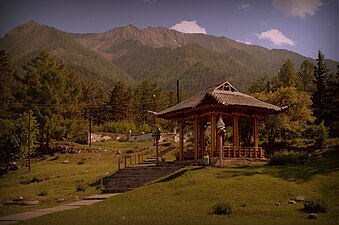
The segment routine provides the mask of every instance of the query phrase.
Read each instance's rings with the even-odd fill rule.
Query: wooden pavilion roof
[[[288,107],[279,107],[269,103],[260,100],[253,97],[240,92],[235,88],[228,82],[225,82],[220,84],[212,86],[200,92],[192,97],[185,100],[173,106],[159,112],[153,112],[157,117],[167,119],[176,119],[188,116],[198,112],[198,109],[202,109],[205,113],[211,111],[216,111],[227,113],[241,113],[255,115],[267,115],[277,113],[282,111]]]

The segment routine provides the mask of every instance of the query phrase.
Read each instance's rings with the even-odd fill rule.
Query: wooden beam
[[[194,120],[194,160],[197,160],[198,159],[199,143],[199,120],[197,116]]]
[[[215,150],[216,152],[216,116],[215,114],[211,114],[211,150],[210,157],[213,157],[214,155]]]
[[[183,120],[180,120],[179,123],[179,161],[183,161],[184,159],[184,139],[183,126],[184,128],[183,123],[184,123]]]

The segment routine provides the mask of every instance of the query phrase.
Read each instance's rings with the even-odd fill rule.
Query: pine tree
[[[319,125],[324,120],[326,125],[325,114],[327,104],[326,102],[328,97],[326,88],[328,77],[328,70],[325,63],[324,64],[324,59],[325,55],[319,50],[318,53],[318,57],[316,60],[317,62],[315,67],[314,68],[314,78],[313,82],[315,85],[315,90],[313,94],[312,95],[312,102],[313,102],[312,106],[314,115],[316,119],[315,123]]]
[[[32,108],[34,116],[36,116],[40,131],[40,149],[41,153],[48,153],[49,147],[50,139],[61,139],[68,136],[69,128],[75,123],[74,119],[81,113],[76,111],[80,96],[81,91],[75,75],[69,74],[66,70],[66,65],[63,63],[58,63],[55,57],[47,51],[42,51],[34,58],[27,63],[23,68],[23,77],[21,81],[23,88],[21,95],[25,97],[22,99],[25,109]]]
[[[14,72],[10,61],[10,57],[8,53],[6,51],[2,50],[0,52],[0,100],[1,104],[0,111],[0,117],[2,118],[6,118],[11,117],[10,108],[10,107],[15,101],[14,91],[16,86],[16,84],[14,76]]]
[[[327,89],[327,93],[328,95],[326,103],[325,120],[330,129],[330,136],[335,137],[339,137],[339,65],[337,65],[337,70],[336,74],[332,73],[330,75],[328,80]]]
[[[283,62],[285,63],[282,65],[278,74],[273,80],[272,84],[273,88],[271,89],[276,90],[283,87],[296,87],[298,84],[298,78],[295,71],[294,66],[291,60],[287,59]]]
[[[300,82],[298,89],[302,91],[307,91],[305,92],[311,93],[314,91],[315,87],[314,82],[313,84],[314,74],[314,64],[308,60],[304,60],[300,66],[300,68],[298,74]]]
[[[132,100],[132,90],[127,88],[124,82],[118,81],[120,82],[115,83],[112,90],[109,94],[109,102],[108,102],[111,119],[113,121],[128,121],[131,116]]]

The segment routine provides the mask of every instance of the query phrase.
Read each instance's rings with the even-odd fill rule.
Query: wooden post
[[[183,161],[184,159],[184,143],[183,140],[184,142],[183,138],[184,140],[183,127],[183,120],[180,120],[179,123],[179,161]]]
[[[125,154],[124,159],[124,168],[128,167],[127,166],[127,156]]]
[[[256,150],[257,150],[259,146],[258,133],[258,118],[256,117],[253,118],[254,127],[253,131],[254,141],[254,146],[255,152],[254,156],[256,159]]]
[[[213,157],[214,156],[214,152],[216,149],[216,116],[217,115],[213,114],[211,116],[211,153],[210,157]]]
[[[205,137],[204,124],[201,124],[200,127],[200,148],[201,146],[200,153],[200,158],[203,158],[204,154],[205,146]]]
[[[234,153],[234,157],[235,157],[235,153],[239,148],[239,158],[240,156],[239,139],[239,134],[238,119],[238,115],[233,115],[233,139]]]
[[[194,120],[194,160],[197,160],[198,159],[199,143],[199,121],[197,116]]]
[[[131,154],[129,155],[130,159],[130,165],[132,165],[132,155]]]
[[[119,171],[120,169],[120,156],[117,156],[118,168]]]

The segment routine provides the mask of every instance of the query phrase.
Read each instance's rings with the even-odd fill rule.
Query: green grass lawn
[[[78,145],[81,148],[88,148],[96,150],[101,149],[101,151],[96,153],[89,153],[83,152],[79,154],[59,154],[41,159],[34,159],[31,166],[31,172],[28,172],[28,167],[22,167],[16,171],[10,171],[6,174],[0,177],[0,202],[8,201],[22,197],[26,199],[32,199],[39,200],[39,205],[35,206],[26,206],[0,205],[0,216],[2,216],[24,211],[28,211],[40,208],[44,208],[67,203],[95,193],[100,193],[100,177],[108,173],[110,174],[117,170],[117,164],[116,151],[125,151],[152,147],[153,143],[123,143],[106,141],[108,142],[96,142],[90,147]],[[57,199],[64,199],[63,203],[58,203]],[[40,196],[43,193],[48,195]],[[68,163],[63,162],[68,161]]]
[[[103,202],[90,206],[43,216],[19,224],[120,224],[234,224],[290,224],[318,224],[331,225],[338,224],[339,216],[339,170],[338,149],[334,149],[320,158],[314,159],[307,165],[269,166],[256,166],[236,168],[189,167],[167,178],[123,194],[111,198]],[[302,211],[303,203],[287,204],[292,199],[302,194],[307,199],[314,197],[328,200],[328,212],[318,214],[319,219],[314,220],[306,219],[307,213]],[[233,207],[233,213],[230,217],[211,215],[212,207],[215,203],[229,201]]]

